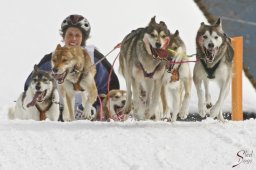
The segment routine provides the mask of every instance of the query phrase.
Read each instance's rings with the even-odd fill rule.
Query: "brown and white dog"
[[[52,75],[57,81],[60,87],[60,93],[63,100],[64,107],[63,114],[63,121],[71,121],[75,119],[75,110],[76,112],[75,103],[75,95],[77,92],[81,94],[82,99],[82,103],[84,110],[82,117],[86,119],[92,120],[96,114],[93,115],[91,112],[92,104],[96,101],[97,97],[97,91],[96,84],[94,79],[95,73],[96,75],[96,70],[95,66],[93,66],[91,58],[85,49],[81,47],[62,47],[58,45],[52,56]]]
[[[103,94],[99,95],[103,98],[102,103],[102,110],[100,110],[97,114],[97,120],[111,120],[111,119],[115,121],[123,121],[127,120],[128,116],[127,114],[124,114],[124,106],[126,102],[126,92],[125,90],[121,90],[113,89],[115,90],[111,90],[108,95]]]
[[[124,110],[125,114],[129,114],[132,108],[132,104],[134,107],[133,113],[135,119],[140,120],[151,119],[149,118],[155,117],[158,121],[161,115],[157,114],[157,109],[160,103],[160,92],[164,75],[166,62],[160,59],[163,57],[166,57],[168,53],[166,49],[168,45],[169,41],[169,31],[165,23],[162,20],[160,23],[156,23],[154,16],[148,25],[144,28],[139,28],[133,31],[124,38],[121,44],[121,48],[119,60],[121,73],[124,77],[126,82],[127,92],[127,98]]]
[[[170,50],[169,52],[167,68],[168,71],[166,71],[164,77],[164,82],[161,91],[161,97],[163,105],[163,118],[171,119],[172,122],[176,121],[178,113],[181,119],[185,119],[189,113],[189,104],[191,93],[192,77],[189,65],[187,61],[188,61],[186,54],[186,48],[184,43],[180,37],[177,29],[176,32],[170,35],[170,42],[168,48]],[[170,114],[172,108],[172,117]],[[170,103],[170,99],[172,99],[172,103]],[[172,104],[173,107],[169,106]]]

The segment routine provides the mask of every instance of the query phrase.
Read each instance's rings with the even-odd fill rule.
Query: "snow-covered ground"
[[[51,169],[59,169],[82,170],[86,169],[97,170],[108,169],[119,170],[181,170],[213,170],[217,169],[226,170],[230,169],[253,170],[256,166],[256,159],[255,155],[256,147],[256,120],[249,120],[241,122],[235,122],[231,121],[223,123],[210,119],[200,122],[179,122],[173,123],[147,121],[143,122],[126,122],[122,123],[110,122],[100,122],[78,121],[69,123],[51,122],[19,121],[9,121],[0,119],[0,131],[1,135],[0,144],[0,170],[28,170],[36,169],[40,170]],[[231,166],[240,164],[234,168]]]
[[[3,77],[0,86],[0,170],[57,169],[90,169],[94,170],[101,169],[129,169],[134,170],[177,169],[184,170],[191,169],[195,170],[226,169],[256,169],[256,120],[250,120],[238,122],[230,121],[223,123],[210,119],[199,122],[180,122],[172,123],[147,121],[141,122],[100,122],[78,121],[68,123],[24,121],[16,120],[10,122],[7,118],[8,107],[14,105],[14,101],[22,91],[24,82],[34,65],[46,54],[54,50],[57,44],[61,42],[61,38],[58,33],[62,21],[66,16],[76,13],[86,16],[92,26],[91,37],[87,43],[96,45],[103,54],[107,54],[127,34],[132,30],[147,25],[151,17],[155,15],[157,21],[161,20],[165,21],[171,31],[179,30],[180,34],[187,46],[188,54],[195,54],[195,38],[197,29],[202,21],[206,22],[193,1],[181,0],[163,0],[159,1],[147,0],[131,0],[127,1],[117,0],[110,0],[106,1],[96,0],[87,1],[81,0],[66,1],[62,0],[46,0],[42,1],[24,0],[1,0],[0,5],[1,27],[0,46],[1,59],[0,66],[0,72]],[[243,75],[243,103],[244,111],[256,113],[256,93],[247,78]],[[192,92],[192,98],[190,104],[190,112],[196,112],[197,101],[196,92],[193,85]],[[231,111],[231,94],[225,102],[224,111]],[[113,62],[118,50],[109,56],[109,60]],[[119,75],[121,87],[125,88],[123,78]],[[214,100],[218,99],[216,90],[212,90]],[[114,68],[118,72],[118,61]],[[216,89],[215,85],[210,89]],[[238,166],[232,168],[233,164]]]

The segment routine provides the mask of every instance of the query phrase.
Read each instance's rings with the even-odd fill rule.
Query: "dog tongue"
[[[35,105],[37,101],[38,96],[42,93],[40,92],[36,92],[36,93],[33,98],[31,102],[27,104],[27,107],[30,107]]]
[[[159,59],[166,59],[168,56],[169,55],[168,50],[164,49],[166,50],[162,49],[155,49],[158,56],[159,57],[161,58]]]

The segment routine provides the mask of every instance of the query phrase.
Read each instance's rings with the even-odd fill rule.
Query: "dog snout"
[[[157,42],[155,44],[156,48],[160,48],[161,47],[161,43]]]
[[[53,70],[52,68],[53,73],[57,73],[58,71],[58,69],[54,67]]]
[[[41,88],[41,87],[40,83],[37,83],[35,87],[35,88],[38,92]]]
[[[121,104],[122,102],[122,105],[125,105],[126,101],[127,100],[122,100]]]
[[[209,43],[208,46],[208,48],[213,49],[214,48],[214,44],[213,43]]]

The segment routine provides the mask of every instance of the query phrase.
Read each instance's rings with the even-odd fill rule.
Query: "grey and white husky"
[[[48,119],[53,121],[57,121],[59,117],[60,112],[59,109],[59,95],[56,86],[55,80],[51,77],[50,73],[40,70],[39,69],[37,65],[35,65],[34,68],[32,75],[32,80],[27,90],[21,94],[16,102],[16,104],[14,108],[10,108],[8,113],[9,119],[24,119],[43,120]]]
[[[188,62],[186,62],[188,59],[186,55],[186,49],[185,45],[180,36],[178,29],[177,31],[169,36],[171,40],[168,47],[170,51],[169,50],[169,55],[167,59],[168,61],[167,67],[168,71],[165,72],[164,77],[164,82],[161,91],[161,96],[163,107],[163,118],[171,119],[172,122],[176,121],[178,113],[181,119],[185,119],[189,112],[189,103],[191,94],[191,90],[192,78],[190,68]],[[172,103],[170,103],[170,96],[172,99]],[[172,118],[170,113],[172,107]]]
[[[160,115],[156,114],[160,99],[160,89],[161,89],[166,62],[160,58],[166,57],[168,53],[166,49],[169,43],[169,31],[165,23],[162,21],[156,24],[155,17],[153,17],[148,25],[144,28],[139,28],[133,31],[124,38],[122,42],[119,60],[120,64],[120,70],[125,79],[126,83],[127,91],[127,98],[124,110],[126,114],[130,113],[133,105],[133,111],[135,119],[142,120],[149,119],[155,117],[157,120],[160,119]]]
[[[217,117],[219,120],[224,121],[222,113],[222,109],[223,103],[225,99],[229,92],[232,73],[232,64],[234,53],[234,51],[231,45],[231,38],[227,37],[222,28],[221,21],[219,18],[214,25],[206,25],[202,22],[197,34],[196,40],[197,52],[197,57],[201,60],[195,64],[193,78],[197,92],[198,98],[198,109],[199,113],[203,118],[206,114],[208,108],[211,117]],[[212,106],[211,96],[209,90],[209,81],[213,80],[217,82],[220,88],[219,96],[216,103]],[[205,89],[205,95],[201,86],[203,81]]]

